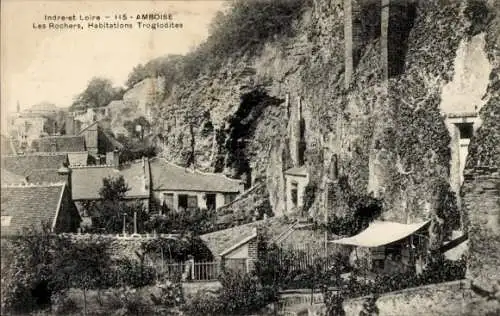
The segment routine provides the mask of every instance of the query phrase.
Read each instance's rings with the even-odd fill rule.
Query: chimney
[[[301,97],[299,95],[297,102],[297,111],[296,116],[294,136],[295,148],[295,159],[297,166],[301,166],[303,163],[303,142],[302,109]]]
[[[148,176],[146,170],[146,159],[143,155],[142,159],[143,177],[143,186],[145,191],[148,191],[149,189]]]
[[[117,168],[119,167],[119,155],[118,150],[114,149],[116,150],[109,152],[106,153],[106,164],[114,167]]]
[[[67,186],[69,194],[70,197],[73,198],[72,195],[72,184],[71,169],[66,165],[68,164],[63,164],[57,171],[59,175],[66,176]]]
[[[381,17],[381,63],[383,71],[382,78],[383,82],[387,82],[389,77],[388,66],[388,40],[389,18],[390,0],[382,0]]]
[[[289,101],[290,94],[288,93],[286,93],[285,98],[285,103],[287,114],[287,118],[289,121],[290,117],[290,99]]]
[[[349,87],[352,80],[353,70],[353,34],[352,11],[352,0],[344,0],[344,31],[345,53],[345,86],[346,90]]]

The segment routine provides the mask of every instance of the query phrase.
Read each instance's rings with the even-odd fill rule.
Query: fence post
[[[195,265],[194,258],[190,259],[189,258],[189,263],[191,267],[191,280],[195,280]]]

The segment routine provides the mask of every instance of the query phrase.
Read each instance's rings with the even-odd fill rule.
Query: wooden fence
[[[335,264],[335,260],[334,256],[326,254],[324,249],[318,249],[306,247],[298,247],[296,248],[280,249],[277,255],[277,260],[279,264],[286,265],[289,267],[290,271],[302,271],[310,269],[311,266],[318,265],[322,266],[325,270],[331,267]]]
[[[226,259],[222,263],[217,261],[195,262],[190,261],[164,264],[159,270],[158,279],[167,279],[171,280],[178,279],[183,279],[186,281],[214,281],[218,279],[222,271],[222,265],[225,269],[240,273],[244,273],[248,272],[248,268],[247,259]]]

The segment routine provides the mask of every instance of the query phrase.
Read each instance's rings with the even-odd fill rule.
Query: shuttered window
[[[190,208],[194,208],[198,207],[198,198],[195,194],[194,196],[188,196],[187,207]]]

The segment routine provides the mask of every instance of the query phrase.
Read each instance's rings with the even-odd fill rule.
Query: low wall
[[[376,302],[380,315],[396,315],[394,316],[410,315],[415,316],[420,315],[424,316],[438,315],[442,316],[447,315],[458,315],[457,311],[464,310],[467,297],[470,296],[470,284],[465,280],[456,281],[417,287],[389,293],[380,296]],[[344,301],[344,309],[347,316],[359,314],[367,297],[362,297]]]
[[[472,316],[485,316],[500,315],[500,306],[499,299],[494,299],[478,296],[471,288],[470,282],[466,280],[455,281],[418,287],[387,293],[380,296],[376,303],[380,316],[453,316],[457,315]],[[363,308],[363,304],[367,301],[368,297],[361,297],[344,301],[343,306],[346,316],[358,316]],[[316,304],[293,313],[293,315],[326,316],[326,308],[324,304]]]

